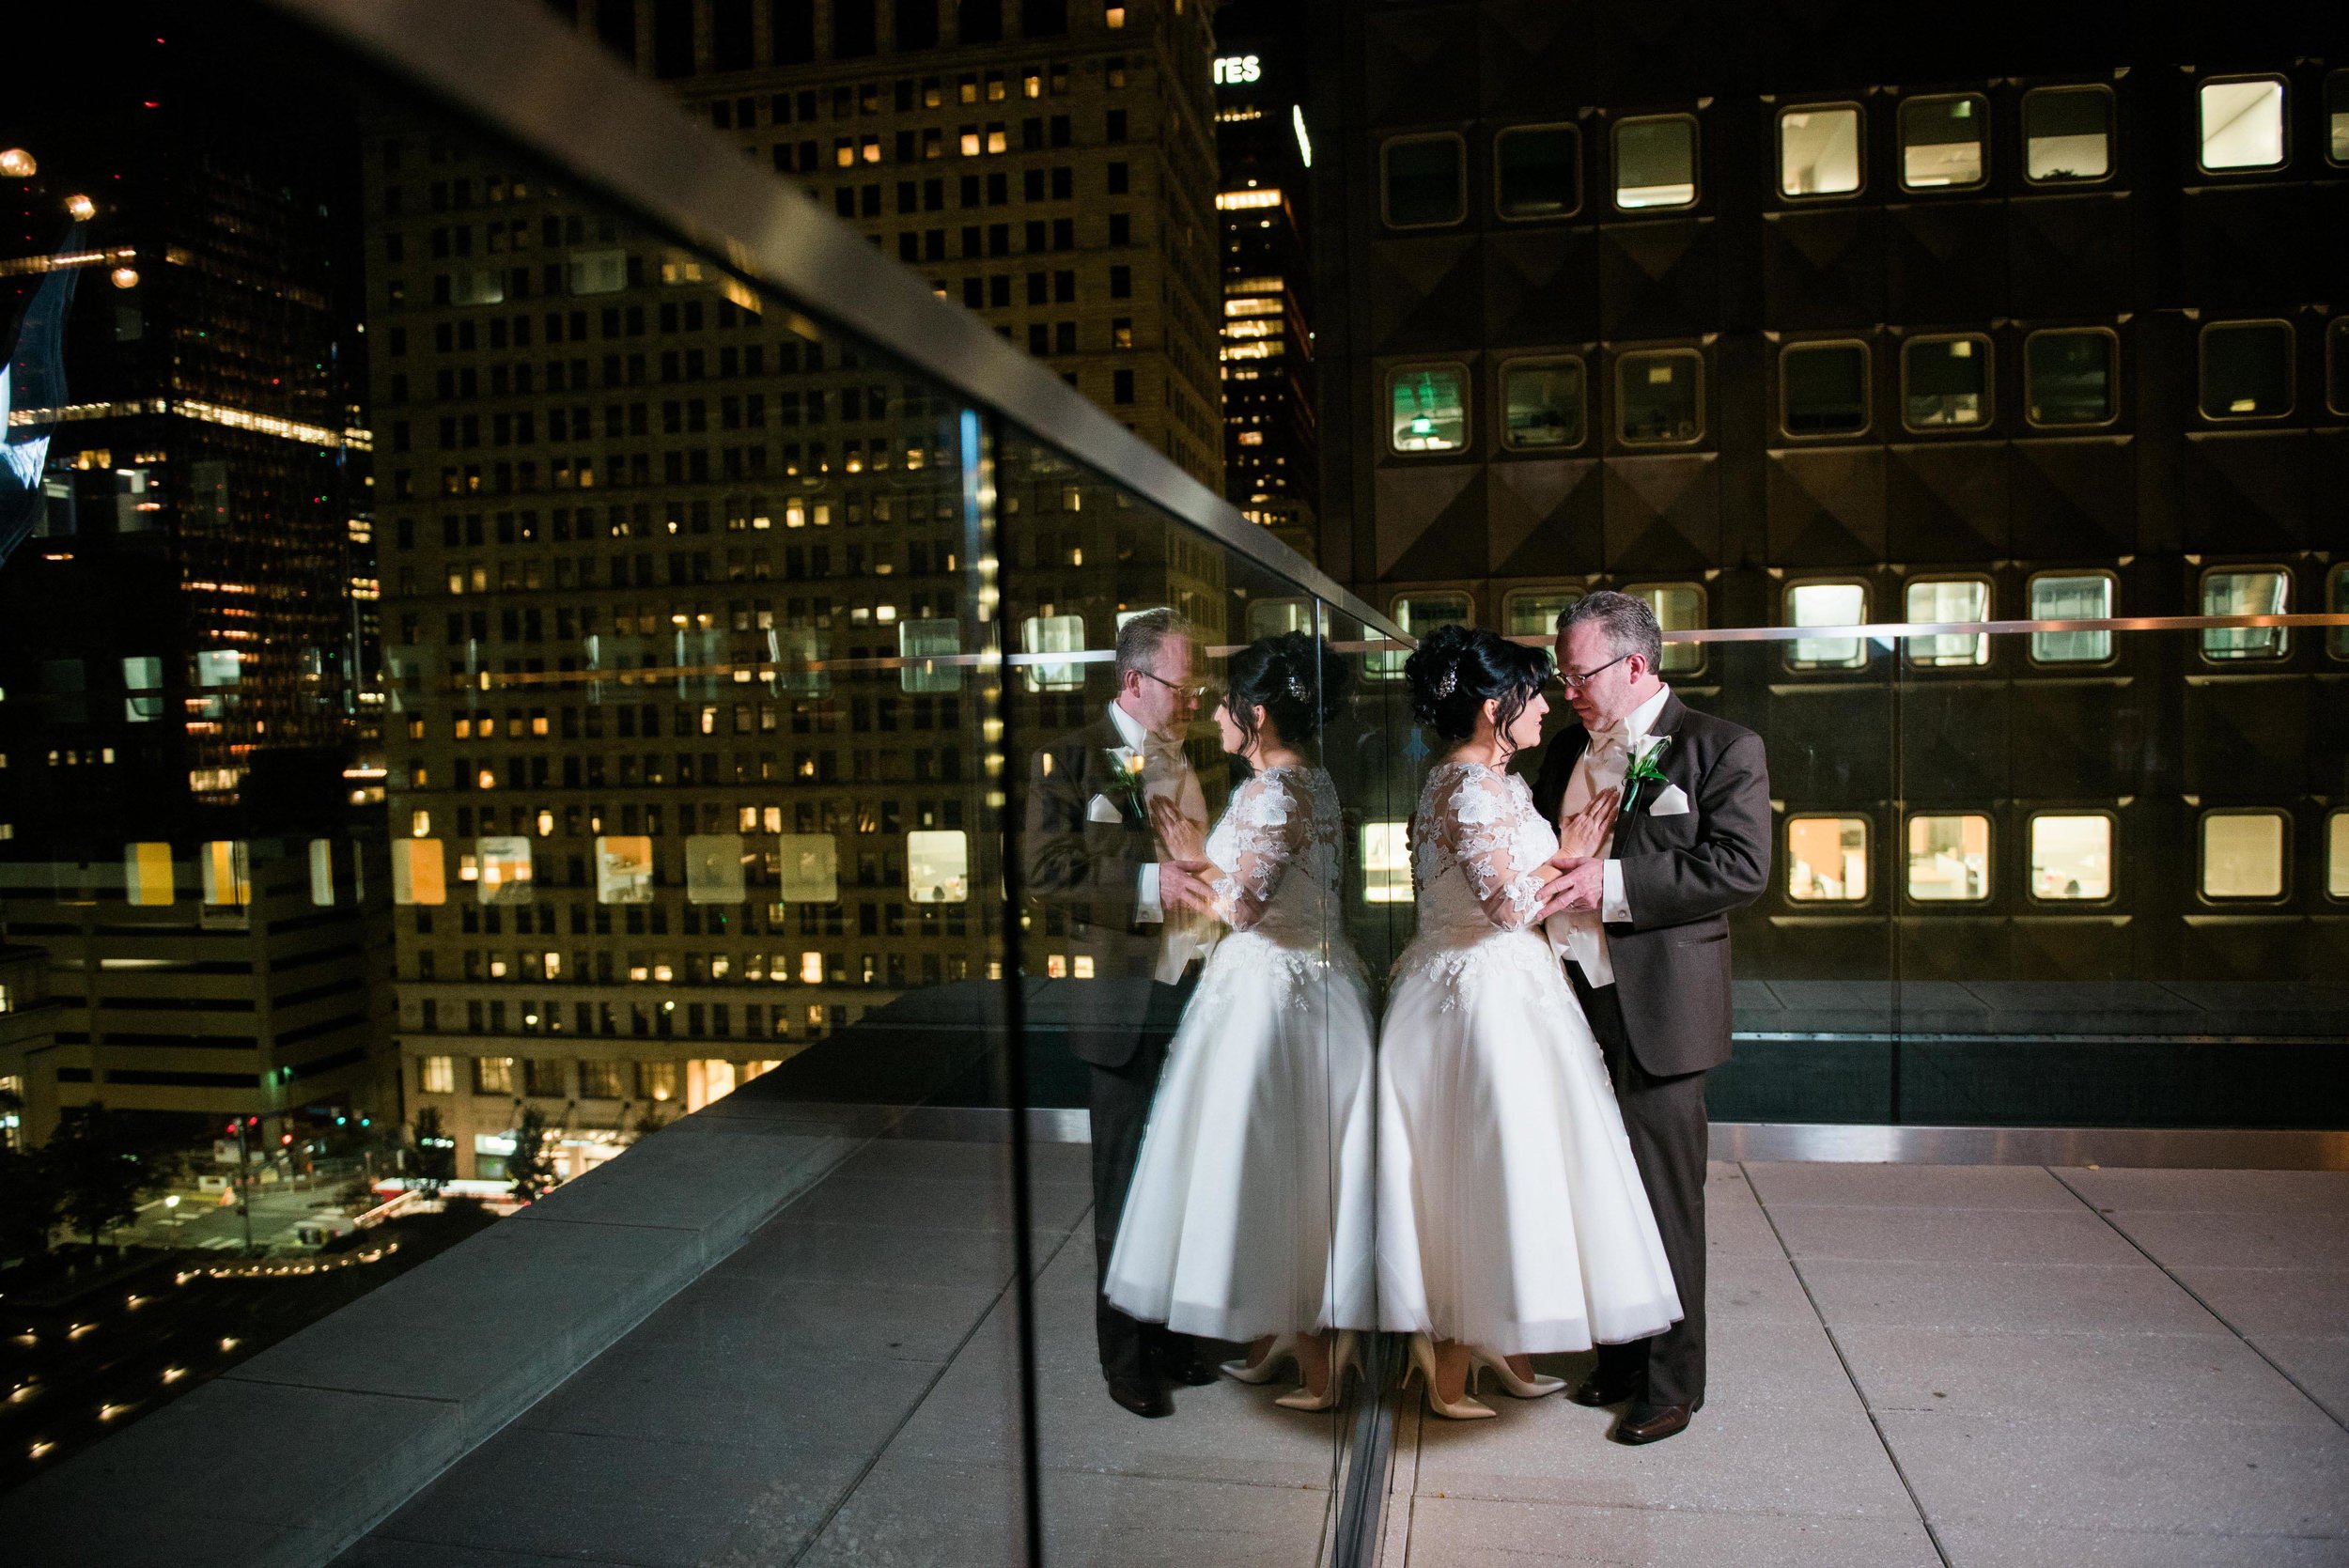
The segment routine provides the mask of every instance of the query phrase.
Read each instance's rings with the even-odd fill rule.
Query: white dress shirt
[[[1621,863],[1611,856],[1614,834],[1611,827],[1595,852],[1603,858],[1601,908],[1554,913],[1545,924],[1554,950],[1580,968],[1587,982],[1595,988],[1614,984],[1614,978],[1604,924],[1631,920]],[[1672,692],[1666,685],[1616,724],[1595,730],[1568,782],[1560,808],[1560,826],[1606,789],[1623,787],[1631,765],[1631,755],[1645,740]]]
[[[1143,756],[1143,801],[1163,797],[1174,800],[1182,814],[1205,833],[1206,825],[1204,793],[1180,745],[1153,737],[1118,703],[1109,705],[1109,718],[1126,748]],[[1169,985],[1177,981],[1191,961],[1205,957],[1218,936],[1213,921],[1193,911],[1178,909],[1170,914],[1160,902],[1158,862],[1146,862],[1138,873],[1136,920],[1162,926],[1155,978]],[[1172,859],[1152,820],[1151,827],[1154,847],[1160,859]]]

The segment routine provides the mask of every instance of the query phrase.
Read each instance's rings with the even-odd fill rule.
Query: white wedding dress
[[[1343,936],[1340,896],[1341,814],[1332,782],[1320,768],[1275,768],[1242,784],[1206,843],[1218,917],[1233,928],[1213,949],[1170,1048],[1107,1271],[1104,1294],[1121,1311],[1183,1333],[1224,1341],[1369,1321],[1371,1139],[1368,1119],[1373,1033],[1362,969]]]
[[[1470,1343],[1504,1355],[1568,1351],[1650,1336],[1683,1316],[1679,1299],[1598,1047],[1550,943],[1532,921],[1539,871],[1559,846],[1521,780],[1483,765],[1451,762],[1430,771],[1411,827],[1418,933],[1395,963],[1379,1051],[1377,1268],[1380,1327]]]

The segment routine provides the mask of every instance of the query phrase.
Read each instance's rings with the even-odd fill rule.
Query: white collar
[[[1672,692],[1668,683],[1617,723],[1591,732],[1594,742],[1603,736],[1619,737],[1627,745],[1644,739],[1658,718]]]
[[[1148,736],[1140,723],[1118,704],[1112,700],[1108,708],[1111,721],[1127,749],[1138,753],[1147,750]]]

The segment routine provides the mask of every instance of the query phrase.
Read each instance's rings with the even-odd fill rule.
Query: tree
[[[161,1175],[156,1160],[128,1139],[120,1124],[99,1102],[67,1110],[39,1158],[56,1192],[66,1223],[97,1244],[107,1231],[135,1222],[140,1199],[160,1183]]]
[[[418,1110],[413,1119],[409,1157],[415,1188],[428,1201],[438,1197],[443,1184],[455,1174],[455,1143],[444,1133],[438,1109],[428,1105]]]
[[[514,1148],[506,1162],[506,1173],[512,1182],[513,1195],[525,1203],[537,1201],[555,1185],[555,1174],[548,1148],[552,1134],[541,1113],[534,1107],[525,1107],[513,1133]]]
[[[13,1148],[0,1147],[0,1259],[37,1259],[48,1253],[57,1205],[56,1192],[39,1160]]]

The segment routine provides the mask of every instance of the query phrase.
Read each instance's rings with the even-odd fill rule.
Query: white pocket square
[[[1125,820],[1117,806],[1105,795],[1097,793],[1089,801],[1086,815],[1088,821],[1103,823],[1116,823]]]
[[[1652,816],[1669,816],[1688,814],[1691,809],[1689,800],[1679,785],[1668,784],[1657,797],[1648,813]]]

